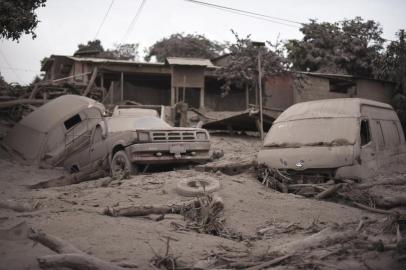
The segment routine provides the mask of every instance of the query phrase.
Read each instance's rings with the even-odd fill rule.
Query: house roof
[[[50,59],[44,65],[41,70],[42,71],[46,71],[46,67],[52,62],[54,57],[60,57],[68,59],[77,62],[93,63],[98,64],[116,64],[121,65],[152,66],[163,66],[166,64],[161,62],[154,63],[144,62],[140,62],[125,60],[120,60],[104,58],[90,57],[81,57],[62,55],[51,55]]]
[[[388,104],[370,100],[366,99],[356,98],[339,98],[335,99],[329,99],[313,101],[298,103],[290,107],[281,114],[275,121],[275,123],[297,120],[316,118],[322,118],[355,117],[361,117],[361,105],[368,105],[388,109],[392,109],[392,107]]]
[[[190,66],[198,66],[210,68],[215,68],[215,67],[209,59],[193,58],[187,58],[173,57],[169,57],[167,58],[166,59],[166,63],[170,65]]]
[[[295,71],[294,73],[302,74],[316,77],[320,77],[329,79],[346,80],[354,80],[359,79],[377,81],[387,83],[395,83],[391,81],[390,81],[372,78],[367,78],[367,77],[351,75],[343,74],[324,73],[314,72],[309,72]]]

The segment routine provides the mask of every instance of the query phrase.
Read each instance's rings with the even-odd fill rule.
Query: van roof
[[[20,124],[40,132],[47,132],[62,120],[75,114],[86,108],[95,106],[104,111],[104,106],[96,101],[92,99],[83,96],[75,95],[64,95],[50,101],[37,109],[25,117],[20,121]]]
[[[313,101],[304,102],[295,104],[290,107],[283,112],[273,123],[281,122],[304,119],[319,118],[342,117],[361,117],[361,105],[366,105],[388,109],[392,110],[392,107],[388,104],[366,99],[354,98],[339,98],[337,99],[329,99]]]

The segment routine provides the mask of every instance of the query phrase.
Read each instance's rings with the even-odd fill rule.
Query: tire
[[[112,159],[110,168],[112,177],[123,177],[127,174],[125,173],[128,172],[128,174],[132,175],[137,173],[137,166],[133,164],[132,164],[125,151],[121,150],[115,153]]]
[[[219,190],[221,186],[219,181],[215,179],[210,178],[208,179],[183,179],[178,182],[176,188],[176,192],[181,195],[189,197],[202,195],[206,193],[211,193]]]

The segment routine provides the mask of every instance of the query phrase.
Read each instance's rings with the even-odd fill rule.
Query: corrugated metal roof
[[[157,62],[159,63],[139,62],[132,61],[126,60],[121,60],[111,59],[101,58],[87,57],[83,57],[65,56],[68,58],[75,61],[82,62],[102,63],[110,63],[119,64],[138,65],[146,65],[163,66],[164,64],[165,63]]]
[[[366,99],[354,98],[339,98],[337,99],[329,99],[305,102],[295,104],[290,107],[281,114],[275,121],[275,123],[296,120],[316,118],[346,117],[360,117],[361,115],[360,109],[361,105],[369,105],[389,109],[393,108],[388,104],[374,101]]]
[[[166,62],[170,65],[192,66],[199,66],[211,68],[215,68],[215,67],[209,59],[191,58],[170,57],[169,57],[167,59],[166,57]]]

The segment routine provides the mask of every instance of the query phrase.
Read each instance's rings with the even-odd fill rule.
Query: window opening
[[[79,114],[77,114],[75,115],[64,122],[65,128],[68,130],[82,121],[82,120]]]
[[[360,132],[361,140],[361,146],[363,146],[367,144],[371,141],[371,135],[369,125],[369,123],[367,119],[363,119],[361,122],[361,128]]]

